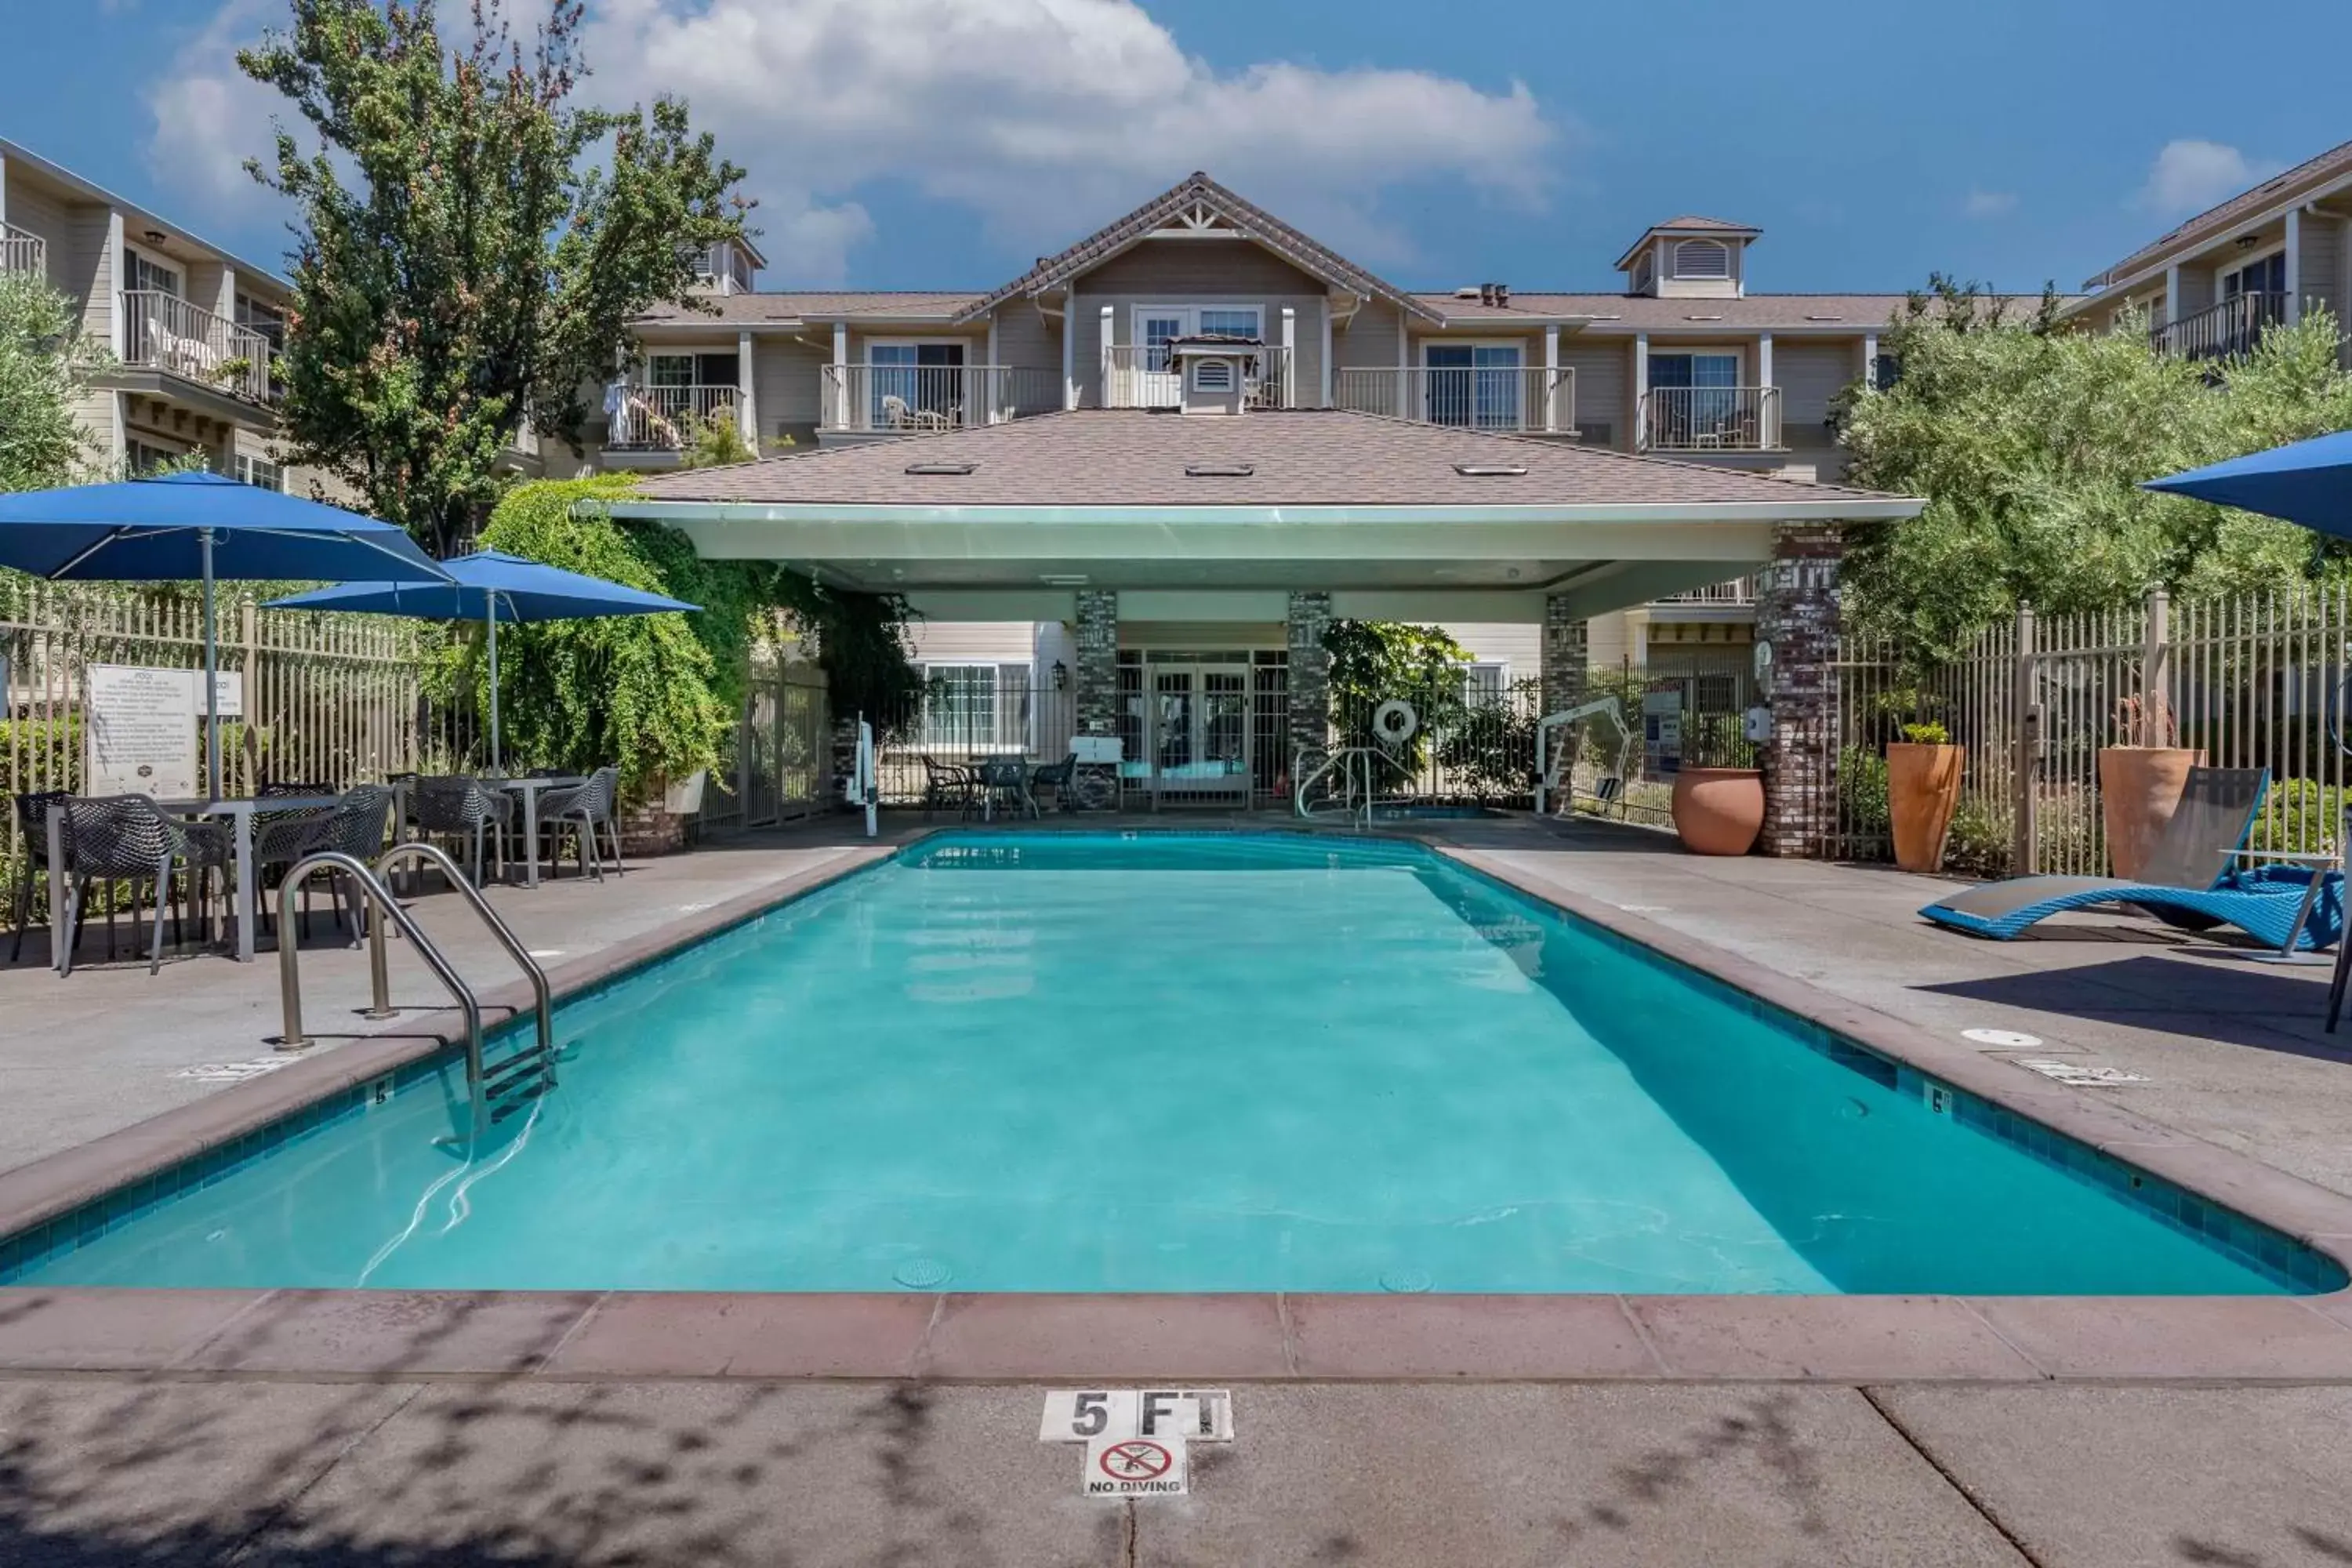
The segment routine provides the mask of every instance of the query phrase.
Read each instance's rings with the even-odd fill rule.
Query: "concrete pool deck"
[[[2107,1300],[1812,1298],[984,1298],[21,1290],[0,1296],[0,1561],[405,1561],[495,1547],[523,1561],[1087,1562],[2343,1563],[2352,1561],[2352,1318],[2344,1298]],[[1838,1028],[1899,1030],[1944,1075],[2080,1129],[2215,1197],[2313,1235],[2352,1238],[2347,1058],[2316,1027],[2325,972],[2271,971],[2125,921],[2082,916],[2047,942],[1985,944],[1917,926],[1908,912],[1943,884],[1847,868],[1694,858],[1632,830],[1449,822],[1432,833],[1478,866],[1725,971],[1769,995],[1785,986]],[[165,1065],[258,1058],[276,1029],[275,973],[209,960],[59,982],[27,965],[0,975],[10,1053],[30,1016],[52,1068],[133,1081],[108,1108],[75,1102],[79,1136],[58,1157],[0,1177],[0,1196],[77,1165],[86,1184],[161,1138],[153,1113],[222,1125],[310,1084],[382,1069],[370,1054],[428,1048],[433,1015],[202,1098]],[[635,871],[623,886],[508,897],[525,938],[595,973],[864,859],[831,823]],[[1118,1506],[1078,1498],[1072,1451],[1034,1442],[1038,1388],[1091,1376],[1234,1383],[1242,1440],[1197,1465],[1193,1498]],[[317,1019],[365,995],[356,955],[306,954]],[[2013,1064],[2021,1054],[2116,1067],[2150,1080],[2116,1089],[2071,1089]],[[1979,1050],[1957,1035],[1984,1026],[2042,1035],[2036,1052]],[[422,976],[395,956],[397,996],[423,997]]]

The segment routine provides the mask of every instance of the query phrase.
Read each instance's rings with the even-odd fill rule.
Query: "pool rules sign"
[[[1080,1489],[1087,1496],[1109,1499],[1181,1496],[1189,1492],[1188,1445],[1193,1442],[1225,1442],[1233,1439],[1232,1401],[1229,1391],[1192,1389],[1059,1390],[1046,1394],[1040,1429],[1040,1441],[1085,1444]]]

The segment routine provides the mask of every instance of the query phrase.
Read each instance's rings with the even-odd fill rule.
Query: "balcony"
[[[1108,408],[1174,408],[1182,405],[1180,374],[1171,365],[1168,350],[1162,345],[1149,344],[1108,345],[1102,352],[1099,405]],[[1265,346],[1252,352],[1259,357],[1260,369],[1246,384],[1248,407],[1276,408],[1290,406],[1291,355],[1280,346]]]
[[[1752,606],[1757,601],[1757,579],[1751,575],[1667,595],[1654,602],[1658,605],[1679,606]]]
[[[1340,368],[1334,374],[1333,396],[1337,408],[1422,423],[1507,433],[1575,433],[1575,385],[1573,370],[1516,366],[1465,367]]]
[[[887,436],[940,432],[998,424],[1062,409],[1065,391],[1059,371],[992,365],[927,365],[851,363],[822,366],[821,432]]]
[[[700,426],[717,414],[732,420],[740,394],[733,384],[660,385],[628,385],[620,408],[610,415],[604,447],[613,451],[678,452],[689,446]]]
[[[1764,452],[1782,449],[1780,390],[1777,387],[1730,386],[1727,387],[1657,387],[1649,389],[1642,400],[1639,441],[1641,450],[1670,452]]]
[[[2265,329],[2286,321],[2287,294],[2258,292],[2233,295],[2150,331],[2150,346],[2155,352],[2194,361],[2241,357],[2252,352]]]
[[[127,290],[119,295],[123,328],[123,364],[129,368],[155,370],[226,393],[245,402],[265,406],[276,401],[270,342],[259,333],[173,295],[152,290]]]
[[[46,242],[41,237],[7,225],[0,224],[0,274],[26,274],[39,279],[47,278]]]

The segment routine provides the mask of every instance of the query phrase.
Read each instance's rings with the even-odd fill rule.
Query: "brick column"
[[[1099,735],[1116,734],[1118,700],[1118,596],[1116,591],[1083,589],[1076,592],[1075,637],[1076,658],[1075,718],[1078,734]]]
[[[1331,620],[1331,595],[1325,592],[1292,592],[1287,602],[1287,710],[1290,758],[1286,758],[1286,770],[1301,748],[1319,748],[1328,745],[1330,657],[1324,646],[1324,634]]]
[[[1759,849],[1770,857],[1801,857],[1818,854],[1834,829],[1836,807],[1834,724],[1837,693],[1833,668],[1839,618],[1837,582],[1843,544],[1836,524],[1783,524],[1775,529],[1773,560],[1760,575],[1754,635],[1772,648],[1767,700],[1772,718],[1772,738],[1760,751],[1767,810]]]
[[[1541,697],[1545,714],[1569,710],[1584,700],[1589,665],[1589,630],[1586,619],[1571,611],[1569,599],[1560,595],[1547,595],[1540,648]]]

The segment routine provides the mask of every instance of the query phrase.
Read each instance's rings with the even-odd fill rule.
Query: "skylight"
[[[978,463],[971,461],[953,462],[933,461],[914,463],[907,466],[904,471],[910,475],[940,476],[957,476],[969,475],[976,471]]]
[[[1507,477],[1523,476],[1528,471],[1524,464],[1483,463],[1456,463],[1452,466],[1457,473],[1465,477]]]
[[[1186,465],[1184,471],[1187,477],[1251,477],[1255,470],[1253,463],[1196,463]]]

